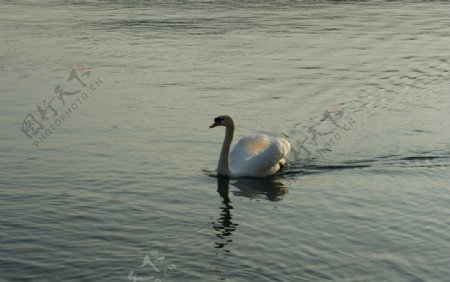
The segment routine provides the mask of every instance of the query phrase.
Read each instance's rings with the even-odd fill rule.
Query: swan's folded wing
[[[231,151],[230,156],[230,164],[232,165],[248,159],[258,154],[263,151],[269,146],[271,141],[268,136],[264,135],[252,135],[245,137],[241,138]]]
[[[266,145],[265,149],[245,159],[232,163],[231,167],[234,174],[238,175],[242,175],[260,177],[271,175],[277,172],[280,168],[279,164],[288,153],[290,149],[290,145],[287,140],[281,138],[277,138],[269,139],[266,135],[265,137],[269,143]]]

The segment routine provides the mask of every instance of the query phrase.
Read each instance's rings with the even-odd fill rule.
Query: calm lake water
[[[0,281],[437,281],[448,281],[450,274],[450,47],[450,4],[441,2],[306,2],[176,1],[46,1],[0,1],[0,39]],[[288,166],[281,175],[268,179],[217,179],[214,174],[224,133],[223,128],[207,129],[215,116],[231,114],[237,122],[236,137],[258,133],[287,137],[293,146]]]

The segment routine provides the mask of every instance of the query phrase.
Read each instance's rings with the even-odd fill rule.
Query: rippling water
[[[0,1],[0,116],[2,121],[0,131],[0,281],[444,281],[449,279],[450,220],[450,135],[449,128],[450,12],[446,2],[228,2],[186,1],[172,2],[134,1]],[[286,136],[294,147],[286,170],[276,178],[231,180],[212,177],[224,133],[220,129],[208,130],[208,126],[217,114],[233,114],[237,123],[237,136],[258,133]]]

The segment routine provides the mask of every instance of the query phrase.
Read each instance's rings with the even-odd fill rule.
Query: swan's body
[[[230,177],[241,177],[245,176],[258,177],[264,177],[275,174],[285,162],[285,157],[288,153],[290,149],[290,144],[286,139],[270,137],[266,135],[254,135],[241,138],[236,144],[230,152],[234,131],[234,123],[231,117],[227,116],[220,116],[214,119],[214,124],[209,127],[226,126],[225,136],[218,164],[217,170],[218,174]]]

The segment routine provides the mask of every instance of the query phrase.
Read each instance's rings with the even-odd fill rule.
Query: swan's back
[[[247,137],[241,138],[233,148],[230,154],[230,166],[233,176],[237,177],[242,176],[264,177],[276,173],[280,168],[280,162],[284,162],[284,158],[288,153],[290,149],[290,144],[286,139],[280,138],[272,138],[265,135],[253,135]]]

